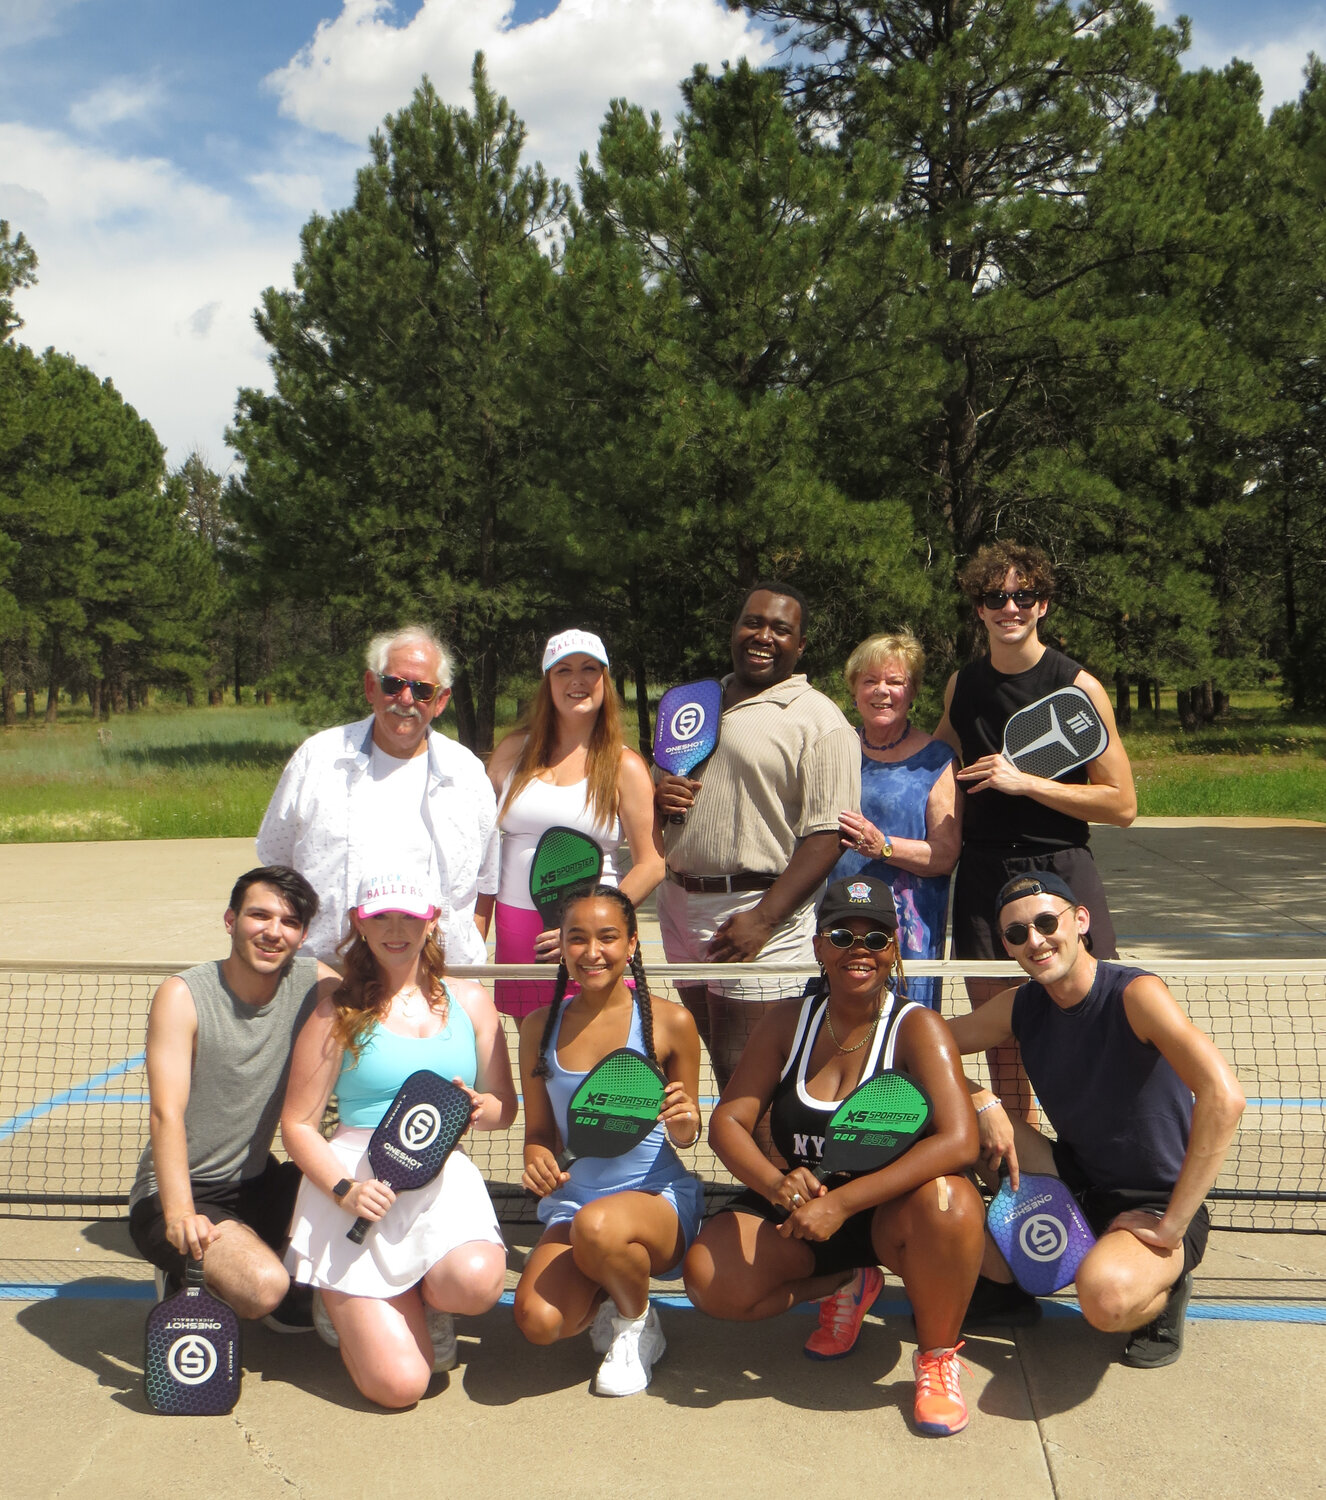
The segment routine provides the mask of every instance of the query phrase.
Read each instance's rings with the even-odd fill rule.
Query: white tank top
[[[588,779],[563,787],[535,779],[531,780],[501,816],[501,863],[498,899],[504,905],[532,910],[535,906],[529,892],[529,876],[538,839],[551,826],[574,828],[597,842],[605,855],[601,880],[610,885],[618,884],[615,856],[622,842],[621,820],[615,816],[609,830],[595,822],[587,803]],[[508,776],[498,801],[502,806],[511,782]]]

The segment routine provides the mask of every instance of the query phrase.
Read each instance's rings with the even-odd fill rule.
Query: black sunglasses
[[[981,602],[987,610],[996,611],[1001,610],[1009,599],[1013,600],[1019,609],[1027,609],[1038,603],[1042,595],[1035,590],[1023,588],[1011,592],[1001,591],[986,591],[981,597]]]
[[[1076,906],[1068,906],[1055,913],[1049,912],[1038,913],[1030,923],[1022,922],[1011,923],[1002,930],[1002,938],[1011,946],[1018,947],[1027,942],[1032,927],[1043,936],[1049,936],[1056,932],[1065,912],[1077,910]]]
[[[872,952],[884,951],[893,941],[893,934],[885,931],[876,930],[859,935],[846,928],[835,928],[821,933],[836,948],[845,950],[851,948],[856,942],[861,942]]]
[[[406,687],[410,688],[414,702],[425,704],[431,702],[439,691],[438,685],[430,682],[411,680],[390,674],[378,673],[381,688],[387,696],[395,697],[403,692]]]

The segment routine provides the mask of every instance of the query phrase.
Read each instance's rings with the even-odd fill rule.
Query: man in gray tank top
[[[1053,1142],[1007,1111],[990,1091],[973,1086],[984,1167],[993,1173],[1005,1162],[1015,1190],[1022,1170],[1060,1177],[1077,1199],[1098,1241],[1079,1265],[1074,1283],[1084,1317],[1098,1329],[1131,1333],[1121,1361],[1134,1367],[1155,1368],[1173,1363],[1180,1355],[1193,1269],[1204,1253],[1209,1222],[1204,1201],[1219,1172],[1245,1104],[1243,1092],[1219,1049],[1187,1017],[1157,975],[1094,958],[1084,943],[1091,915],[1059,874],[1041,871],[1013,877],[991,907],[1006,951],[1032,979],[949,1024],[961,1053],[983,1051],[1014,1038],[1021,1041],[1028,1074],[1058,1139]],[[1010,1271],[987,1234],[987,1253],[963,1328],[1030,1321],[1040,1315],[1036,1300],[1012,1284]]]
[[[245,1318],[268,1317],[280,1308],[291,1287],[281,1258],[300,1175],[292,1162],[279,1163],[269,1154],[281,1111],[292,1043],[323,990],[340,982],[335,972],[311,958],[295,958],[319,901],[306,879],[286,866],[266,866],[249,871],[235,883],[224,919],[232,943],[229,956],[169,978],[157,989],[149,1014],[145,1054],[150,1096],[149,1141],[143,1151],[130,1197],[130,1234],[141,1253],[165,1274],[167,1287],[181,1284],[186,1258],[203,1259],[206,1285]],[[270,1327],[311,1327],[311,1320],[286,1307]]]

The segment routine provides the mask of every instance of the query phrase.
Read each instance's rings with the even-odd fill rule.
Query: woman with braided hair
[[[538,1216],[546,1230],[528,1259],[515,1294],[515,1320],[531,1343],[550,1344],[591,1327],[592,1346],[605,1355],[594,1385],[598,1395],[630,1395],[647,1388],[652,1364],[664,1353],[665,1339],[648,1295],[650,1277],[676,1274],[704,1211],[701,1184],[683,1167],[675,1148],[694,1145],[701,1130],[697,1100],[700,1048],[695,1023],[683,1007],[669,1003],[654,1009],[639,952],[635,907],[618,888],[602,885],[567,902],[560,930],[561,956],[552,1003],[526,1017],[520,1031],[520,1067],[525,1111],[524,1186],[540,1198]],[[626,1045],[655,1060],[669,1081],[657,1125],[641,1143],[615,1158],[579,1157],[564,1171],[557,1160],[558,1141],[564,1141],[569,1102],[580,1082],[605,1056]],[[572,999],[565,999],[571,981],[581,986]]]

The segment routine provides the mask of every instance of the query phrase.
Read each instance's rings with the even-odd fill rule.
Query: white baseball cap
[[[368,874],[361,880],[356,905],[357,913],[361,919],[388,912],[399,912],[429,921],[441,910],[440,894],[431,876],[418,872],[389,871]]]
[[[590,656],[606,667],[610,664],[605,647],[598,635],[578,629],[570,629],[553,636],[547,641],[542,660],[542,671],[546,673],[557,662],[572,654],[584,654]]]

